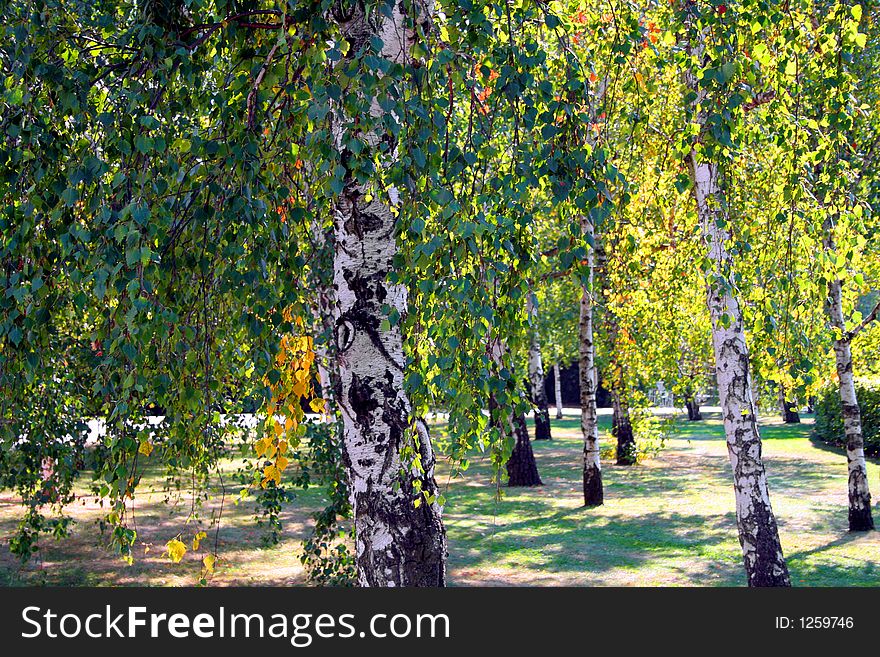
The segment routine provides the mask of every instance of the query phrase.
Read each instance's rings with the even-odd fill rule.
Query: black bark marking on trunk
[[[373,379],[363,378],[353,373],[349,391],[349,406],[355,413],[357,423],[365,429],[369,429],[372,425],[372,414],[379,406],[379,402],[374,396],[374,392],[375,384]]]

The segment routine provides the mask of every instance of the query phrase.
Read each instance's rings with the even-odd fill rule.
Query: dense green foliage
[[[732,269],[723,282],[741,296],[759,386],[803,401],[831,379],[833,332],[822,314],[829,280],[842,280],[847,331],[867,320],[880,280],[877,65],[880,49],[876,3],[844,0],[634,1],[438,0],[432,25],[411,23],[413,53],[396,63],[382,57],[379,37],[353,54],[337,23],[351,3],[317,0],[0,0],[0,485],[16,490],[28,511],[11,546],[24,560],[34,555],[40,533],[65,534],[72,487],[95,438],[94,494],[107,503],[104,524],[115,550],[130,560],[137,537],[131,510],[146,459],[189,474],[195,500],[220,472],[217,465],[231,427],[253,412],[261,421],[240,429],[257,451],[244,453],[238,485],[256,496],[272,543],[292,488],[326,485],[329,499],[303,557],[319,582],[349,582],[352,556],[346,551],[348,492],[339,440],[339,419],[327,387],[326,427],[307,429],[303,410],[322,411],[314,352],[332,364],[333,206],[351,177],[394,206],[398,250],[392,277],[408,289],[408,315],[388,308],[382,326],[403,324],[406,388],[416,418],[448,412],[448,425],[434,445],[459,473],[487,454],[499,486],[514,437],[500,428],[510,413],[528,411],[524,357],[533,323],[545,346],[545,366],[576,360],[578,305],[589,253],[600,254],[596,283],[587,291],[596,307],[599,370],[621,388],[646,390],[661,380],[682,399],[706,392],[711,355],[705,296],[709,266],[691,197],[685,157],[692,151],[717,163],[729,192]],[[303,375],[292,382],[287,339],[308,341]],[[199,503],[169,538],[188,543],[198,535]],[[636,408],[646,445],[662,442],[663,428]],[[377,16],[394,10],[391,0],[359,3]],[[877,364],[868,330],[860,356]],[[525,311],[529,294],[537,299],[537,321]],[[688,76],[698,81],[700,99],[682,84]],[[702,58],[686,48],[688,40],[701,43]],[[286,386],[298,392],[280,400],[277,391]]]

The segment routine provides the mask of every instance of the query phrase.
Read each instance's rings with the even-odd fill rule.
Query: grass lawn
[[[745,584],[734,514],[732,485],[721,423],[717,416],[695,424],[679,420],[674,435],[660,455],[631,468],[604,463],[605,505],[595,509],[582,509],[580,488],[581,454],[578,420],[573,416],[553,423],[554,441],[533,443],[544,487],[506,490],[498,502],[487,462],[475,461],[463,477],[451,478],[447,467],[440,466],[438,479],[447,499],[444,516],[449,538],[448,578],[452,585],[711,585],[736,586]],[[769,419],[761,426],[772,500],[794,585],[803,586],[880,585],[880,532],[848,534],[845,455],[814,444],[809,438],[810,423],[786,426]],[[165,542],[181,531],[192,537],[194,525],[185,526],[192,500],[185,488],[167,504],[163,472],[148,472],[135,500],[140,543],[131,567],[106,551],[96,521],[101,512],[83,481],[78,502],[68,510],[78,520],[71,537],[58,541],[44,539],[41,559],[21,567],[5,546],[0,549],[0,584],[101,585],[194,585],[205,549],[189,551],[179,565],[162,556]],[[302,490],[284,513],[285,527],[282,543],[270,548],[260,547],[263,530],[255,525],[253,500],[231,503],[240,487],[227,476],[227,490],[218,542],[220,559],[212,585],[292,585],[305,583],[297,552],[313,512],[323,504],[319,489]],[[0,494],[0,537],[7,541],[21,512],[12,493],[3,490]],[[207,520],[220,508],[220,487],[213,486],[200,514]],[[876,498],[880,497],[880,465],[869,463],[869,479]],[[608,442],[609,415],[602,415],[603,442]],[[236,466],[230,461],[223,464],[229,476]],[[880,507],[875,506],[875,516],[880,522]]]

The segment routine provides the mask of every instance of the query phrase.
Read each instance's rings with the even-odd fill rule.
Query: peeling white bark
[[[712,335],[716,364],[716,373],[729,456],[733,471],[738,529],[749,586],[790,586],[790,581],[779,538],[777,524],[770,505],[769,492],[762,456],[762,447],[752,390],[748,350],[745,337],[743,315],[731,281],[732,259],[725,246],[730,236],[727,228],[729,217],[726,211],[715,164],[699,162],[697,153],[692,151],[689,157],[694,194],[709,258],[712,263],[707,298],[712,324]]]
[[[584,443],[583,456],[583,489],[585,506],[597,506],[603,504],[604,498],[600,460],[600,453],[596,399],[597,377],[595,361],[595,349],[593,335],[593,304],[592,297],[594,258],[594,249],[589,247],[587,256],[589,273],[587,281],[582,286],[579,326],[579,373],[581,408],[581,429]],[[589,237],[593,236],[593,224],[587,216],[581,216],[581,231]]]
[[[561,385],[561,376],[559,363],[554,363],[553,367],[554,369],[554,387],[556,411],[556,419],[560,420],[563,419],[563,409]]]
[[[407,289],[390,281],[396,249],[396,219],[391,206],[399,201],[395,189],[367,200],[369,189],[347,172],[344,188],[336,204],[334,276],[337,311],[335,332],[339,374],[338,402],[343,415],[344,455],[349,473],[355,526],[358,579],[361,586],[442,586],[445,581],[446,545],[439,504],[427,502],[412,486],[419,479],[422,490],[436,497],[438,492],[434,477],[434,457],[425,422],[412,420],[410,403],[403,389],[405,361],[400,323],[383,329],[383,304],[395,309],[403,319],[407,313]],[[398,2],[389,17],[378,11],[367,17],[361,4],[335,5],[330,11],[349,43],[349,56],[356,56],[370,39],[377,36],[383,41],[382,57],[399,64],[407,56],[414,33],[407,29],[406,11],[415,5]],[[333,120],[338,149],[343,150],[343,135],[358,130],[356,121],[337,112]],[[413,437],[423,471],[401,460],[401,449],[409,436]],[[371,113],[374,120],[384,114],[376,98],[371,98]],[[373,147],[380,142],[380,136],[370,132],[359,136]],[[429,20],[432,7],[416,3],[421,20]],[[390,144],[385,166],[395,157],[396,144]],[[346,164],[350,154],[342,152],[341,161]],[[382,134],[381,140],[388,143],[390,137]]]
[[[543,364],[537,328],[537,309],[533,298],[530,293],[527,298],[527,309],[532,322],[530,329],[530,336],[528,359],[528,370],[535,420],[535,440],[551,440],[551,430],[549,416],[547,396],[545,390],[545,381]]]
[[[733,281],[733,261],[727,247],[730,219],[720,182],[717,162],[701,161],[695,146],[687,157],[698,215],[712,268],[708,273],[707,302],[711,318],[717,380],[729,457],[733,472],[738,531],[749,586],[790,586],[790,578],[782,550],[776,520],[770,504],[768,484],[762,457],[762,445],[757,422],[757,411],[753,397],[748,348],[745,336],[743,316]],[[688,0],[685,7],[690,34],[685,45],[687,52],[699,62],[704,62],[703,34],[695,31],[692,25],[697,3]],[[695,96],[693,103],[698,124],[705,128],[704,91],[692,70],[685,70],[684,83]]]
[[[835,331],[835,338],[833,342],[846,445],[848,473],[849,527],[850,531],[866,531],[874,528],[871,506],[871,501],[864,450],[861,416],[854,382],[851,342],[845,330],[842,296],[842,283],[838,278],[828,283],[827,309],[831,326]],[[833,225],[829,218],[824,224],[823,246],[828,253],[835,253]]]

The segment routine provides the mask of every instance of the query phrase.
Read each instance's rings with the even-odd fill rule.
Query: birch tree
[[[547,397],[545,389],[545,376],[538,328],[537,315],[539,311],[534,296],[530,291],[527,297],[527,304],[530,326],[528,357],[528,371],[532,403],[534,407],[535,433],[535,440],[551,440],[551,430]]]
[[[720,136],[729,142],[729,128],[717,125],[724,119],[712,108],[716,97],[706,90],[711,88],[721,98],[736,65],[723,59],[735,55],[725,44],[725,29],[715,17],[701,15],[695,2],[685,1],[684,6],[684,48],[687,58],[684,79],[696,132],[693,136],[687,158],[694,198],[707,250],[707,305],[710,312],[717,381],[728,450],[733,473],[738,531],[749,586],[790,586],[790,580],[770,499],[752,385],[743,314],[737,294],[733,260],[729,247],[731,239],[731,219],[724,192],[721,162],[723,148],[712,139]]]
[[[335,239],[334,281],[337,292],[336,346],[339,365],[339,387],[336,398],[343,415],[344,456],[348,467],[355,527],[358,582],[365,586],[442,586],[445,581],[446,542],[434,473],[435,459],[426,424],[411,417],[411,405],[403,387],[405,363],[400,322],[388,322],[390,311],[404,319],[408,311],[407,289],[392,280],[396,243],[396,218],[401,198],[397,188],[361,182],[355,164],[360,148],[374,153],[386,168],[396,156],[397,146],[392,132],[379,131],[399,120],[385,99],[375,96],[376,91],[355,86],[355,94],[361,98],[370,116],[348,116],[344,108],[338,108],[333,130],[345,169],[342,188],[335,206]],[[330,11],[348,47],[344,62],[355,71],[371,56],[381,57],[401,82],[403,67],[411,61],[411,48],[431,27],[433,7],[430,3],[395,2],[368,9],[363,3],[338,3]],[[402,456],[409,440],[414,444],[409,459]]]
[[[803,296],[811,302],[819,301],[827,316],[825,344],[831,343],[835,384],[840,398],[846,450],[848,481],[848,521],[850,532],[874,529],[860,410],[856,391],[852,341],[880,314],[880,303],[863,315],[857,311],[859,297],[876,287],[876,273],[871,263],[870,235],[877,231],[869,204],[878,139],[870,127],[876,116],[863,101],[877,92],[870,73],[876,68],[877,48],[866,48],[868,36],[859,29],[867,29],[876,40],[875,6],[865,13],[861,5],[844,0],[831,3],[823,14],[817,13],[812,2],[799,17],[799,35],[789,44],[799,74],[786,86],[786,105],[798,121],[793,132],[791,159],[797,176],[789,183],[793,212],[804,221],[800,258],[808,264],[810,272],[800,284]]]
[[[859,225],[863,222],[861,206],[851,200],[853,188],[857,187],[863,175],[850,172],[851,158],[844,155],[848,147],[857,146],[857,136],[853,133],[855,110],[852,99],[860,90],[846,62],[865,45],[864,36],[857,30],[862,17],[862,6],[838,1],[823,23],[839,32],[839,38],[818,43],[819,56],[812,73],[826,72],[826,77],[817,88],[823,92],[818,106],[827,108],[831,130],[818,150],[820,154],[815,188],[822,196],[818,209],[825,214],[822,225],[822,247],[826,256],[827,295],[825,305],[833,337],[832,341],[846,445],[848,480],[848,519],[850,531],[866,531],[874,528],[864,449],[861,414],[855,387],[852,341],[880,312],[880,302],[864,317],[847,317],[844,310],[845,296],[843,276],[847,269],[846,261],[854,266],[852,252],[862,250],[847,244],[849,254],[844,256],[838,243],[839,235],[847,235],[856,242],[867,242],[860,234]]]
[[[851,341],[868,322],[857,325],[854,329],[847,330],[843,307],[842,280],[833,276],[828,283],[827,309],[831,326],[834,332],[833,346],[846,445],[848,480],[848,518],[850,531],[866,531],[874,528],[871,506],[871,496],[867,474],[861,416],[855,385]],[[828,253],[835,253],[834,224],[829,220],[824,224],[825,234],[823,245]],[[879,304],[866,319],[873,319],[880,308]]]
[[[604,501],[604,494],[601,469],[597,406],[596,401],[597,379],[595,359],[593,319],[594,315],[593,284],[594,260],[594,250],[591,245],[587,253],[586,274],[582,283],[580,306],[579,331],[579,373],[581,412],[581,430],[584,442],[583,453],[583,489],[584,505],[589,507],[602,505]],[[593,242],[593,222],[587,217],[581,216],[580,227],[588,242]]]

